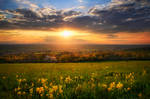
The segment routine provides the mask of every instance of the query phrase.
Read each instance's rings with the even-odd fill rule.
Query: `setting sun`
[[[73,32],[71,31],[64,30],[66,31],[61,32],[61,36],[65,37],[69,37],[73,35]]]

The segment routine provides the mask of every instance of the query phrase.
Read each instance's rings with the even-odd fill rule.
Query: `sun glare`
[[[72,31],[68,31],[66,30],[64,31],[60,34],[64,37],[69,37],[73,35],[73,32]]]

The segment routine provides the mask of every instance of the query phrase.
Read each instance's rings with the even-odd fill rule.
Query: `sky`
[[[150,44],[150,0],[0,0],[0,44]],[[64,31],[72,34],[67,37],[63,35]]]

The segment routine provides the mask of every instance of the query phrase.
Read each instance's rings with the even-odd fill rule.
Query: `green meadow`
[[[149,99],[150,95],[150,61],[108,61],[104,62],[100,62],[82,63],[26,63],[16,64],[18,63],[12,64],[0,64],[0,99],[88,99],[143,99]]]

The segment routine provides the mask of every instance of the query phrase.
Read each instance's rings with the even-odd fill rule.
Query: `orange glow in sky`
[[[73,35],[73,32],[68,30],[63,31],[61,32],[61,36],[65,37],[69,37]]]
[[[134,33],[122,33],[124,32],[112,34],[97,33],[93,33],[89,31],[79,30],[64,28],[56,30],[52,31],[48,30],[43,31],[41,30],[23,30],[19,29],[13,30],[0,30],[0,43],[4,43],[24,44],[52,44],[50,43],[57,44],[69,43],[72,44],[74,43],[79,44],[149,44],[150,42],[150,38],[149,40],[150,35],[148,32]]]

